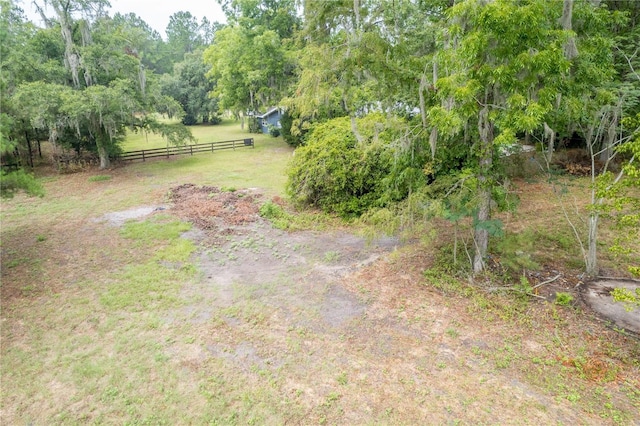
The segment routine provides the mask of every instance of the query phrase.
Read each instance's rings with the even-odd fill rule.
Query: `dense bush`
[[[364,141],[358,142],[352,131],[349,117],[337,118],[315,126],[308,136],[306,145],[297,148],[288,172],[287,191],[295,202],[319,207],[328,212],[334,212],[346,217],[359,215],[371,207],[380,206],[383,202],[385,190],[385,179],[392,167],[393,157],[389,142],[396,136],[395,131],[381,114],[372,114],[357,121],[357,127]]]
[[[281,133],[285,142],[292,146],[298,146],[303,143],[303,139],[302,135],[293,135],[291,131],[293,120],[292,116],[290,115],[288,111],[285,111],[281,118]]]
[[[280,129],[274,126],[270,125],[269,127],[268,125],[269,133],[272,137],[276,137],[280,136],[281,133]]]
[[[248,118],[248,131],[251,133],[262,133],[262,129],[260,125],[260,120],[255,117],[251,116],[249,117]]]

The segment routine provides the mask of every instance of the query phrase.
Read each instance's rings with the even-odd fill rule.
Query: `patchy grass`
[[[498,260],[515,256],[513,270],[527,269],[527,274],[505,275],[499,269],[473,283],[450,267],[450,258],[436,250],[442,241],[431,233],[448,228],[433,224],[425,244],[413,244],[393,252],[386,258],[359,268],[362,259],[330,246],[313,250],[293,232],[285,245],[269,239],[266,224],[256,224],[253,235],[218,235],[222,243],[196,242],[181,237],[192,226],[172,215],[169,209],[117,228],[103,218],[104,213],[168,202],[168,189],[185,182],[231,188],[260,187],[271,196],[282,196],[284,167],[292,151],[277,139],[267,139],[255,149],[133,164],[111,170],[112,179],[102,185],[88,184],[89,172],[46,179],[47,196],[41,200],[20,196],[0,206],[2,249],[2,296],[0,424],[287,424],[493,424],[556,424],[636,424],[640,419],[640,346],[633,337],[614,331],[588,313],[573,289],[575,281],[566,279],[549,302],[523,295],[556,269],[564,277],[539,289],[537,296],[570,275],[569,265],[577,255],[566,240],[570,235],[546,185],[521,183],[523,202],[518,214],[504,216],[508,236]],[[293,214],[281,199],[273,198],[262,214],[277,221],[282,203],[288,229],[310,228],[326,231],[309,234],[310,241],[327,238],[330,231],[350,229],[334,218],[308,212]],[[356,314],[345,322],[327,323],[327,311],[338,317],[350,309]],[[232,265],[249,264],[250,276],[234,275]],[[215,278],[200,267],[207,257],[214,264]],[[531,265],[519,260],[518,249],[527,255]],[[604,258],[608,269],[616,270],[615,260]],[[270,261],[252,265],[260,255]],[[307,262],[288,266],[301,256]]]
[[[171,220],[171,217],[164,215],[157,215],[150,220],[140,222],[132,221],[126,222],[120,232],[123,237],[139,241],[146,244],[159,240],[164,240],[173,241],[180,237],[181,234],[191,229],[191,224],[175,220]]]
[[[89,182],[99,182],[111,180],[112,177],[109,175],[93,175],[95,176],[90,176],[88,179]]]

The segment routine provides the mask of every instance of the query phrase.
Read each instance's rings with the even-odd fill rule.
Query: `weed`
[[[294,219],[294,216],[286,212],[280,205],[275,203],[272,201],[268,201],[260,207],[259,212],[260,216],[267,219],[271,221],[274,226],[279,229],[287,229],[291,227],[291,223]]]
[[[515,285],[514,288],[519,299],[526,301],[531,293],[534,291],[526,275],[522,274],[520,277],[518,284]]]
[[[570,306],[573,301],[573,297],[571,294],[563,292],[557,292],[556,295],[555,300],[555,304],[559,305],[560,306]]]
[[[329,251],[324,254],[324,261],[330,263],[337,262],[340,260],[341,256],[340,252],[336,251]]]
[[[614,301],[623,303],[626,311],[633,311],[635,308],[640,307],[640,288],[636,288],[634,292],[626,288],[616,288],[610,293]]]
[[[259,208],[259,212],[260,216],[269,219],[277,219],[282,217],[286,214],[281,206],[271,201],[268,201]]]
[[[29,260],[27,259],[12,259],[3,266],[6,266],[8,268],[14,268],[20,265],[22,263],[24,263]]]
[[[574,391],[565,395],[565,398],[569,401],[574,403],[580,400],[581,397],[579,393]]]
[[[38,234],[36,237],[36,241],[41,242],[43,242],[47,240],[47,238],[46,236],[42,234]]]
[[[339,384],[344,386],[347,385],[348,381],[346,372],[343,371],[336,379]]]
[[[339,400],[341,396],[339,393],[335,392],[330,392],[327,396],[323,405],[327,407],[328,407],[332,406],[335,402]]]
[[[446,334],[450,337],[452,338],[456,338],[459,336],[459,332],[453,328],[449,328],[446,330]]]

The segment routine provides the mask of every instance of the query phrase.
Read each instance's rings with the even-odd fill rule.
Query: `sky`
[[[165,0],[110,0],[111,8],[108,15],[112,16],[117,12],[124,14],[132,12],[138,15],[154,29],[158,31],[166,39],[165,30],[169,22],[169,17],[175,13],[181,11],[189,11],[199,22],[205,15],[210,22],[227,22],[219,4],[214,0],[181,0],[177,1]],[[40,18],[32,4],[32,0],[22,0],[20,7],[24,10],[28,18],[39,25],[41,24]],[[53,12],[50,8],[46,14],[50,16]],[[45,2],[39,1],[40,5]]]

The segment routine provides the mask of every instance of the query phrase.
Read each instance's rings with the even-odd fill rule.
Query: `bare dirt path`
[[[418,266],[398,254],[399,242],[393,239],[384,239],[368,244],[361,238],[341,232],[320,233],[280,231],[241,204],[259,196],[248,191],[221,195],[227,202],[218,203],[219,195],[202,196],[213,189],[187,187],[177,191],[175,210],[198,223],[202,212],[216,210],[220,213],[214,223],[200,223],[205,228],[189,235],[205,248],[198,254],[197,264],[203,276],[198,283],[183,289],[182,296],[191,302],[167,318],[169,322],[187,318],[199,331],[200,347],[195,352],[178,343],[171,351],[174,362],[197,370],[211,359],[219,359],[243,374],[272,378],[279,398],[295,400],[298,408],[281,420],[288,424],[357,424],[374,422],[402,424],[601,424],[604,419],[576,410],[569,401],[551,397],[522,381],[521,376],[506,368],[498,368],[484,353],[504,349],[502,337],[490,335],[445,297],[420,285],[423,280]],[[543,353],[542,345],[533,339],[513,343]],[[228,221],[228,217],[237,217],[239,211],[244,219]]]

